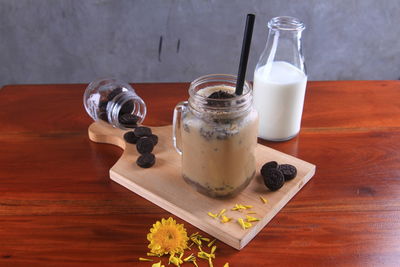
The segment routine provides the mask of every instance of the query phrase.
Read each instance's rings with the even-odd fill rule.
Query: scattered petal
[[[207,246],[210,247],[215,243],[216,239],[212,240],[211,242],[209,242]]]
[[[213,267],[213,264],[211,258],[208,259],[209,263],[209,267]]]
[[[161,264],[161,260],[160,262],[153,264],[152,263],[152,267],[165,267],[165,266]]]
[[[211,217],[215,219],[216,218],[218,217],[218,214],[214,214],[210,212],[206,213]]]
[[[253,226],[252,225],[250,222],[246,222],[241,218],[240,218],[237,220],[240,225],[244,231],[245,230],[249,228]]]
[[[217,217],[219,217],[223,215],[226,211],[226,209],[222,209],[218,214]]]
[[[265,204],[269,203],[268,202],[268,200],[261,196],[260,197],[261,201]]]
[[[230,218],[224,215],[223,214],[220,220],[222,223],[226,223],[232,220],[232,218]]]
[[[254,206],[250,205],[245,205],[239,204],[235,204],[235,206],[230,210],[236,211],[240,211],[252,208]]]
[[[169,265],[170,263],[174,264],[174,265],[179,267],[181,263],[182,264],[183,263],[182,259],[174,256],[174,254],[172,254],[169,258]]]
[[[139,260],[140,261],[152,261],[154,260],[140,257]]]
[[[203,251],[199,251],[201,252],[198,252],[197,256],[200,258],[208,260],[209,256],[209,254]]]
[[[260,221],[260,219],[258,218],[253,217],[248,215],[246,215],[246,218],[247,222],[251,222]]]
[[[183,260],[184,262],[193,261],[193,259],[195,259],[194,255],[193,254],[193,253],[184,259]]]
[[[157,254],[149,252],[148,251],[147,256],[154,256],[158,257],[162,256],[162,255]]]

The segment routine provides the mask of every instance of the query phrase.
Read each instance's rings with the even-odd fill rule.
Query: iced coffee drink
[[[252,104],[252,93],[250,85],[246,84],[243,95],[236,96],[234,85],[226,82],[219,84],[206,84],[207,86],[191,88],[189,102],[182,112],[180,123],[180,150],[182,154],[182,174],[185,181],[193,186],[200,192],[213,197],[226,197],[235,195],[247,186],[255,174],[255,160],[254,151],[257,143],[258,121],[257,113]]]

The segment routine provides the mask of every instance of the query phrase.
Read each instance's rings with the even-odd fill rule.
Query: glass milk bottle
[[[268,24],[269,33],[266,46],[260,58],[255,70],[254,77],[254,103],[259,115],[259,128],[258,137],[272,141],[283,141],[288,140],[296,136],[300,130],[304,99],[307,80],[301,42],[301,35],[305,27],[301,21],[292,17],[283,16],[271,19]]]

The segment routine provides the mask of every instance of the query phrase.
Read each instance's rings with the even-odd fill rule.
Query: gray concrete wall
[[[374,79],[400,79],[400,0],[304,0],[211,0],[207,1],[193,0],[14,0],[0,0],[0,84],[29,83],[69,83],[88,82],[98,77],[115,76],[130,82],[181,81],[190,81],[201,75],[212,73],[229,73],[236,74],[246,13],[256,13],[256,21],[247,78],[252,81],[254,68],[266,41],[267,33],[267,21],[274,16],[283,15],[295,16],[303,20],[308,28],[304,33],[304,47],[308,74],[311,80]],[[160,54],[159,47],[161,37],[163,41]]]

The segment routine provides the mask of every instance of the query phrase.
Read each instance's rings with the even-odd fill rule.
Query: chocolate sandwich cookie
[[[150,136],[152,133],[151,129],[147,127],[143,126],[139,126],[141,127],[136,127],[134,131],[135,135],[138,137]]]
[[[133,131],[129,131],[124,134],[124,139],[127,143],[136,144],[139,139],[140,138],[136,136]]]
[[[285,181],[284,176],[281,171],[277,170],[279,169],[275,169],[269,168],[271,169],[268,169],[265,176],[263,176],[265,185],[272,191],[276,191],[282,187]]]
[[[128,113],[129,114],[131,114],[134,108],[134,102],[132,101],[127,101],[127,102],[123,104],[120,110],[119,115],[120,116],[121,116]]]
[[[285,181],[291,180],[296,177],[297,173],[297,170],[295,166],[288,164],[281,164],[280,166],[279,164],[278,170],[280,170],[284,176]]]
[[[143,168],[148,168],[152,167],[155,163],[155,158],[154,154],[150,153],[145,153],[138,157],[137,161],[136,162],[137,165]]]
[[[137,150],[140,154],[144,154],[152,152],[154,147],[153,141],[151,138],[147,137],[142,137],[137,140],[136,146]]]
[[[148,136],[153,142],[153,144],[154,146],[158,144],[158,136],[154,134],[152,134]]]
[[[272,161],[265,163],[262,167],[260,171],[260,172],[262,176],[266,176],[267,175],[267,171],[270,169],[277,169],[278,167],[278,163],[275,161]]]
[[[107,99],[109,101],[113,100],[114,96],[115,97],[123,91],[124,90],[120,87],[117,87],[108,94]]]
[[[217,101],[219,100],[217,99],[227,99],[235,97],[235,95],[222,90],[220,90],[215,92],[214,92],[207,97],[207,98],[211,100],[207,100],[208,105],[213,106],[225,106],[230,104],[226,102]]]
[[[125,126],[125,127],[130,128],[136,128],[137,126],[137,122],[138,122],[140,118],[138,116],[128,113],[126,113],[119,116],[119,122]]]

